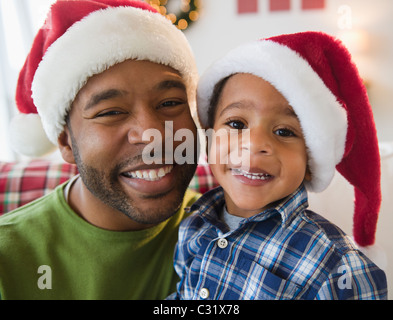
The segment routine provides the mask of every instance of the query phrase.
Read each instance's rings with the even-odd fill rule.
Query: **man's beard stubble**
[[[195,172],[198,163],[190,164],[176,165],[180,171],[180,175],[172,189],[163,194],[156,194],[148,196],[143,196],[144,200],[156,200],[162,198],[165,202],[165,195],[171,192],[176,192],[175,199],[166,205],[162,203],[158,206],[154,205],[147,210],[143,210],[137,206],[137,202],[129,197],[123,190],[118,180],[122,168],[132,165],[134,163],[138,164],[142,163],[142,155],[135,156],[119,164],[111,170],[107,177],[104,172],[86,164],[82,161],[79,150],[72,133],[70,130],[74,158],[82,181],[88,190],[98,199],[108,206],[121,212],[134,221],[141,224],[157,224],[166,220],[171,217],[178,211],[182,204],[185,192]]]

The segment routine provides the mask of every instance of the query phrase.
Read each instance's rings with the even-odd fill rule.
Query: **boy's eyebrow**
[[[233,109],[248,109],[250,107],[249,104],[245,104],[241,102],[236,102],[234,103],[233,103],[224,108],[220,113],[219,116],[221,116],[225,113]]]
[[[84,109],[86,111],[90,109],[101,102],[102,101],[107,100],[126,95],[127,91],[115,89],[110,89],[103,91],[96,94],[91,97],[86,105]]]
[[[225,112],[232,110],[230,109],[248,109],[252,107],[250,104],[251,103],[244,103],[240,101],[241,102],[236,102],[229,105],[219,113],[221,117]],[[283,111],[284,114],[295,118],[298,119],[298,116],[290,105],[285,105],[285,109]]]
[[[285,110],[285,114],[296,118],[298,119],[298,116],[297,115],[291,106],[288,106]]]

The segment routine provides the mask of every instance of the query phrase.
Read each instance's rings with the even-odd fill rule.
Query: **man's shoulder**
[[[188,188],[185,193],[183,200],[182,209],[182,211],[184,211],[185,216],[188,216],[190,212],[192,205],[203,195],[196,191],[189,188]]]
[[[60,210],[61,204],[60,198],[62,190],[61,186],[60,186],[48,194],[34,201],[5,214],[0,217],[0,242],[6,241],[10,233],[14,234],[21,232],[27,235],[31,229],[31,231],[40,229],[53,214],[54,211]]]
[[[192,189],[188,188],[185,193],[184,200],[184,202],[191,205],[197,200],[201,197],[202,194]]]

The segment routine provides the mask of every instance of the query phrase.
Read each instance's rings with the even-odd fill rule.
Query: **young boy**
[[[207,148],[212,170],[221,187],[207,193],[190,208],[195,213],[181,224],[175,256],[175,268],[181,279],[173,298],[181,299],[387,299],[386,276],[340,229],[319,215],[308,210],[307,191],[322,192],[331,182],[336,168],[355,188],[354,239],[361,247],[374,244],[376,223],[381,199],[379,153],[374,122],[366,91],[347,50],[338,41],[323,33],[307,32],[275,37],[246,44],[232,51],[212,66],[201,79],[198,90],[198,113],[202,126],[220,133]],[[241,154],[241,164],[231,161],[233,153]]]

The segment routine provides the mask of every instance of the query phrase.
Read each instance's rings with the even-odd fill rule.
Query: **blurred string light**
[[[153,7],[168,19],[181,30],[186,30],[191,24],[199,19],[200,12],[201,6],[201,0],[149,0],[150,5]],[[174,1],[180,2],[180,9],[176,12],[170,12],[169,8],[174,6],[169,6],[168,4]]]

